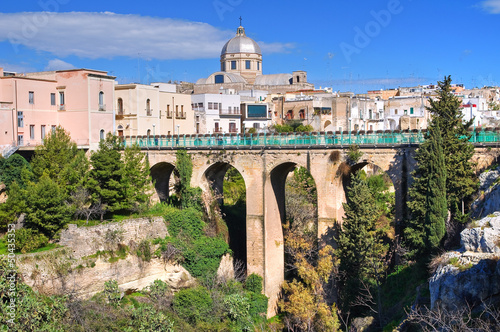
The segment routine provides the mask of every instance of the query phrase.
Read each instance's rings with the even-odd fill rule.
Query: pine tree
[[[474,146],[469,141],[471,135],[467,130],[472,124],[472,120],[464,123],[460,99],[451,92],[451,79],[448,75],[442,82],[438,82],[438,99],[430,99],[430,106],[428,109],[432,115],[432,120],[429,129],[439,125],[442,134],[443,150],[447,174],[446,184],[447,192],[446,196],[448,208],[453,218],[460,220],[462,201],[467,201],[470,197],[478,188],[478,182],[474,173],[473,164],[471,160],[474,153]]]
[[[340,259],[339,272],[342,277],[340,283],[342,303],[345,308],[349,308],[360,293],[362,285],[377,286],[384,269],[383,257],[387,249],[382,243],[381,235],[376,228],[376,223],[379,213],[373,196],[367,182],[363,180],[359,171],[356,175],[352,175],[351,184],[347,192],[347,203],[344,203],[344,210],[345,214],[338,240],[338,258]]]
[[[41,177],[44,173],[46,174],[60,185],[65,184],[66,180],[64,177],[66,167],[71,164],[77,154],[78,151],[76,143],[72,142],[69,134],[62,127],[58,126],[55,130],[50,133],[44,140],[42,145],[36,147],[34,156],[32,162],[33,173],[38,177]]]
[[[99,143],[99,149],[90,156],[92,166],[87,183],[87,187],[91,193],[93,204],[103,204],[108,212],[114,212],[122,209],[126,205],[125,198],[125,190],[122,179],[123,173],[123,164],[121,159],[121,155],[119,151],[120,146],[116,137],[110,134],[106,138]]]
[[[149,172],[149,162],[147,156],[141,152],[139,146],[135,145],[134,146],[125,148],[123,156],[124,163],[123,174],[123,183],[125,190],[126,203],[124,208],[134,211],[140,210],[146,207],[152,193],[152,181]]]
[[[445,234],[446,230],[445,224],[448,212],[447,207],[446,191],[447,173],[445,162],[445,157],[443,151],[443,141],[439,125],[437,122],[434,126],[430,127],[428,136],[417,152],[416,157],[418,167],[413,174],[414,181],[410,190],[410,200],[408,204],[412,216],[405,231],[406,242],[413,254],[426,251],[430,251],[438,247]]]

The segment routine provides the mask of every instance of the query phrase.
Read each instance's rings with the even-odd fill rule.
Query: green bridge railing
[[[224,134],[157,136],[132,136],[122,137],[123,146],[130,146],[135,144],[144,149],[159,149],[163,148],[170,149],[182,148],[203,149],[210,148],[215,149],[238,148],[287,148],[308,147],[341,146],[355,144],[362,146],[367,145],[371,146],[418,145],[424,141],[425,131],[411,131],[401,132],[397,131],[373,132],[361,132],[339,132],[285,133],[263,134]],[[500,142],[500,131],[494,130],[475,130],[471,136],[470,141],[479,144]]]

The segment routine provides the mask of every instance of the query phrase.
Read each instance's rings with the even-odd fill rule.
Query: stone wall
[[[121,222],[110,223],[89,227],[78,227],[73,224],[68,225],[68,228],[62,231],[59,244],[66,247],[72,251],[72,257],[76,259],[94,254],[98,251],[115,250],[117,249],[118,244],[124,244],[130,247],[144,239],[164,238],[168,233],[166,225],[162,217],[154,217],[150,218],[145,218],[125,220]]]

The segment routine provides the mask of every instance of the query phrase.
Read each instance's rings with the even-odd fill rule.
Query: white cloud
[[[48,71],[63,70],[73,69],[76,68],[75,66],[62,60],[58,59],[52,59],[54,60],[50,60],[44,70]]]
[[[3,68],[4,70],[5,71],[21,73],[37,71],[32,67],[28,65],[18,64],[12,64],[5,62],[1,62],[0,60],[0,68]]]
[[[480,5],[482,8],[492,14],[500,14],[500,0],[488,0],[480,2]]]
[[[0,13],[0,41],[10,41],[15,49],[22,45],[35,50],[49,52],[59,57],[65,57],[71,55],[92,59],[101,58],[112,58],[117,56],[138,57],[148,59],[194,59],[218,57],[222,47],[227,40],[234,36],[234,32],[217,28],[205,23],[166,18],[149,17],[137,15],[127,15],[110,13],[78,12],[61,13],[47,12],[24,12],[22,13]],[[290,44],[274,43],[261,43],[261,47],[266,53],[284,52],[294,46]]]

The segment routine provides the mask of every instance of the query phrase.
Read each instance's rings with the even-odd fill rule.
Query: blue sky
[[[500,0],[475,1],[467,0],[444,1],[414,0],[289,1],[275,2],[256,0],[157,1],[144,0],[135,2],[113,1],[40,0],[36,1],[3,1],[0,16],[0,65],[5,69],[19,72],[74,68],[89,68],[107,71],[121,83],[139,82],[144,83],[174,80],[195,81],[219,69],[220,50],[226,41],[234,35],[241,15],[247,35],[258,42],[263,52],[263,69],[266,74],[308,70],[308,80],[318,87],[330,86],[333,90],[363,92],[367,90],[434,83],[445,75],[451,75],[454,83],[463,83],[468,87],[500,84],[500,46],[498,34],[500,30]]]

